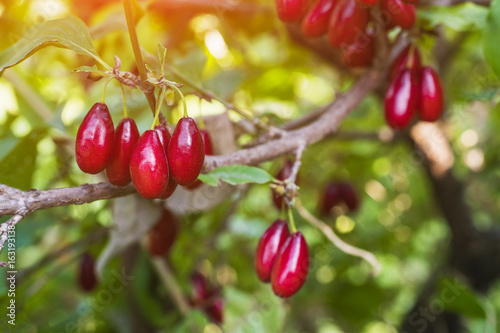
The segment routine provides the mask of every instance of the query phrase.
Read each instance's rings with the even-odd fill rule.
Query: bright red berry
[[[259,241],[256,251],[254,262],[257,274],[260,280],[264,282],[269,282],[271,279],[271,271],[277,254],[279,250],[289,236],[290,234],[287,223],[285,220],[278,219],[264,232]]]
[[[301,26],[303,34],[308,37],[318,37],[323,35],[326,33],[331,14],[338,0],[318,0],[309,10],[302,21],[302,25]]]
[[[136,144],[140,136],[136,124],[132,118],[125,118],[120,121],[115,131],[114,148],[111,160],[106,168],[106,174],[108,179],[111,184],[119,186],[125,186],[131,182],[130,169],[130,159]]]
[[[403,29],[411,29],[415,25],[416,21],[416,11],[413,5],[403,3],[401,0],[381,0],[381,9],[386,12],[389,16],[390,20],[387,28],[390,29],[395,26],[399,26]]]
[[[354,43],[347,46],[341,48],[342,61],[346,66],[351,67],[366,67],[371,65],[375,56],[375,44],[373,39],[370,35],[366,34],[363,39],[357,39]]]
[[[349,45],[355,42],[356,38],[362,38],[362,36],[366,34],[365,30],[369,20],[369,13],[367,9],[357,4],[355,0],[339,0],[332,13],[328,30],[328,39],[331,45],[335,47],[340,47],[343,45]]]
[[[165,126],[161,125],[154,126],[165,152],[165,156],[168,157],[168,148],[171,137],[170,133]],[[160,199],[167,199],[173,194],[177,187],[177,182],[173,178],[172,173],[169,168],[169,179],[167,187],[163,194],[160,197]],[[168,158],[167,161],[168,163]]]
[[[400,71],[392,81],[385,96],[385,115],[387,123],[394,129],[404,129],[410,124],[415,114],[417,108],[419,89],[418,84],[418,80],[412,72],[410,68]]]
[[[204,143],[202,137],[194,120],[189,117],[182,117],[179,121],[172,135],[168,149],[168,159],[173,178],[179,185],[186,186],[192,184],[197,178],[200,173],[203,166],[205,156],[204,149]]]
[[[205,156],[208,156],[213,155],[213,147],[211,138],[209,132],[204,129],[203,129],[199,131],[201,135],[204,143],[204,146]],[[197,188],[203,184],[200,180],[196,180],[193,184],[186,186],[187,189],[192,190],[196,189]]]
[[[285,164],[284,165],[280,171],[276,174],[275,178],[281,181],[283,181],[289,178],[293,169],[293,165],[294,163],[290,160],[286,160]],[[278,210],[281,210],[283,204],[284,196],[277,193],[276,191],[272,190],[272,199],[275,206]],[[296,183],[298,183],[298,178],[297,176]]]
[[[441,81],[438,74],[430,67],[425,67],[421,69],[420,84],[420,99],[419,116],[421,120],[432,122],[440,118],[443,111],[444,102]]]
[[[164,256],[170,249],[174,243],[177,236],[178,230],[178,222],[174,215],[168,210],[164,209],[161,217],[149,232],[148,237],[148,243],[149,253],[153,256]]]
[[[97,285],[97,279],[95,271],[95,262],[93,257],[86,251],[82,256],[80,260],[78,276],[78,281],[79,285],[83,291],[88,292],[92,291]]]
[[[307,8],[307,0],[275,0],[275,3],[279,19],[284,22],[294,22],[300,20],[304,13]]]
[[[287,238],[286,242],[282,246],[279,251],[272,269],[271,280],[272,289],[275,294],[280,297],[289,297],[298,292],[305,282],[306,281],[309,269],[309,249],[301,232],[295,232]]]
[[[147,199],[159,198],[165,191],[168,184],[169,172],[169,168],[163,147],[156,131],[152,130],[147,130],[140,138],[135,148],[131,158],[130,169],[132,181],[138,192],[141,196]]]
[[[412,47],[409,45],[399,54],[393,62],[391,66],[390,73],[390,78],[392,79],[402,70],[407,68],[411,69],[414,75],[419,75],[421,66],[421,58],[420,53],[417,47]]]
[[[114,126],[107,105],[102,103],[96,103],[88,112],[80,126],[77,133],[75,146],[76,162],[82,171],[91,174],[96,174],[104,170],[111,159],[113,150],[114,140]]]

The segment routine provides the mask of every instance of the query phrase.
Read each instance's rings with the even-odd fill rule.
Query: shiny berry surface
[[[339,0],[332,13],[328,29],[328,39],[331,45],[335,47],[343,47],[354,43],[357,38],[361,38],[366,35],[365,31],[369,20],[369,13],[367,9],[361,6],[354,0]]]
[[[307,0],[275,0],[275,4],[279,19],[284,22],[294,22],[300,20],[304,13],[307,8]]]
[[[372,37],[368,35],[364,35],[364,37],[356,40],[353,44],[349,45],[346,47],[341,48],[342,61],[346,66],[351,67],[367,67],[371,65],[375,56],[375,45],[374,41]]]
[[[119,186],[125,186],[131,182],[130,169],[130,159],[136,144],[139,139],[140,135],[134,120],[130,118],[124,118],[119,123],[115,131],[114,147],[111,160],[106,168],[106,174],[108,179],[111,184]]]
[[[178,222],[175,216],[168,210],[164,209],[161,217],[149,232],[148,235],[148,245],[149,253],[153,256],[163,256],[168,253],[175,241],[178,233]]]
[[[254,262],[257,274],[260,280],[264,282],[269,282],[271,278],[271,271],[277,254],[280,248],[285,242],[290,235],[289,229],[286,221],[278,219],[264,232],[259,241],[256,251]]]
[[[407,46],[396,58],[393,62],[391,66],[390,73],[390,78],[392,79],[402,70],[409,68],[411,69],[414,75],[419,75],[421,67],[421,56],[418,48],[416,47]]]
[[[76,137],[75,150],[76,161],[80,169],[84,172],[91,174],[96,174],[104,170],[110,161],[113,153],[114,137],[114,126],[107,106],[102,103],[96,103],[89,111],[82,122],[80,126]]]
[[[302,21],[301,29],[303,34],[308,37],[317,37],[321,36],[325,34],[327,30],[331,14],[338,0],[319,0],[313,4],[313,5],[308,11]]]
[[[164,192],[168,186],[169,169],[164,150],[156,131],[152,130],[147,130],[140,138],[135,148],[131,158],[130,169],[132,181],[138,192],[141,196],[147,199],[159,198]]]
[[[162,125],[155,126],[155,130],[157,133],[165,152],[165,156],[168,157],[168,147],[171,137],[170,133],[166,127]],[[170,197],[175,191],[178,185],[176,181],[172,178],[172,173],[169,168],[169,179],[167,187],[163,194],[160,197],[160,199],[166,199]],[[168,158],[167,161],[168,163]]]
[[[286,160],[285,164],[284,165],[276,175],[275,178],[279,180],[283,181],[289,178],[293,169],[293,162],[290,160]],[[272,190],[272,197],[273,203],[278,210],[281,210],[284,200],[284,196],[277,193],[276,191]],[[296,183],[298,183],[298,178],[297,176]]]
[[[438,120],[442,114],[444,105],[443,91],[441,81],[438,74],[430,67],[425,67],[421,69],[420,84],[420,97],[419,118],[424,121],[432,122]]]
[[[398,26],[407,30],[412,28],[416,22],[416,11],[414,6],[410,4],[405,3],[400,0],[381,0],[380,5],[381,9],[387,13],[388,13],[390,19],[388,28],[393,28],[391,27]]]
[[[80,259],[78,275],[78,283],[82,290],[86,292],[90,292],[96,288],[98,280],[95,271],[95,262],[93,257],[89,253],[85,252]]]
[[[205,156],[208,156],[213,155],[213,146],[211,138],[209,132],[204,129],[203,129],[199,131],[201,135],[204,143],[204,146]],[[197,188],[203,184],[200,180],[196,180],[193,184],[186,186],[187,189],[192,190],[196,189]]]
[[[417,107],[419,90],[418,83],[418,79],[412,73],[411,69],[406,69],[399,72],[392,81],[386,93],[384,107],[386,120],[389,126],[395,129],[404,129],[410,124],[415,114]]]
[[[308,247],[304,238],[301,232],[296,232],[289,236],[284,244],[282,245],[274,263],[271,276],[271,284],[273,292],[280,297],[289,297],[298,292],[305,282],[308,274],[310,260]]]
[[[192,184],[197,178],[200,173],[203,166],[205,156],[204,149],[204,143],[202,137],[194,120],[189,117],[182,117],[179,121],[172,135],[168,149],[168,159],[173,178],[179,185],[186,186]]]

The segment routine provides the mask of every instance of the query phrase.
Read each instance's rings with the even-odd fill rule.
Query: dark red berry
[[[204,146],[205,156],[208,156],[213,155],[213,147],[211,138],[209,132],[204,129],[203,129],[199,131],[201,135],[204,143]],[[197,188],[203,184],[200,180],[196,180],[193,184],[186,186],[187,189],[192,190],[196,189]]]
[[[354,188],[351,184],[345,183],[341,183],[340,186],[340,191],[343,202],[344,202],[350,211],[356,211],[359,207],[359,199],[357,194]]]
[[[404,129],[410,124],[417,108],[419,90],[418,83],[418,79],[412,73],[411,69],[406,69],[401,71],[400,71],[392,81],[385,96],[385,115],[387,123],[394,129]]]
[[[421,58],[420,53],[417,47],[412,47],[409,45],[398,55],[394,61],[391,66],[390,73],[390,78],[392,79],[402,70],[407,68],[411,69],[414,75],[419,75],[420,70],[421,66]]]
[[[309,10],[303,20],[301,26],[303,34],[308,37],[318,37],[323,35],[326,33],[331,14],[338,0],[318,0]]]
[[[264,282],[270,282],[272,269],[277,254],[282,246],[290,235],[289,229],[286,221],[278,219],[264,232],[259,241],[256,251],[254,262],[257,274],[260,280]]]
[[[304,13],[307,8],[307,0],[275,0],[275,3],[279,19],[284,22],[294,22],[300,20]]]
[[[97,279],[95,271],[95,262],[93,257],[86,251],[82,256],[80,260],[78,276],[79,285],[83,291],[87,292],[91,292],[97,285]]]
[[[161,125],[154,126],[165,152],[165,156],[168,157],[168,148],[171,137],[170,133],[165,126]],[[174,193],[176,189],[178,184],[173,178],[172,173],[169,168],[169,179],[167,187],[163,194],[160,197],[160,199],[166,199],[170,197]],[[168,163],[168,158],[167,161]]]
[[[287,238],[286,242],[282,246],[279,251],[272,269],[271,280],[272,289],[275,294],[280,297],[289,297],[298,292],[305,282],[306,281],[309,269],[309,249],[301,232],[295,232]]]
[[[420,84],[420,99],[419,116],[421,120],[432,122],[440,118],[443,111],[444,102],[441,81],[438,74],[430,67],[425,67],[421,69]]]
[[[125,186],[131,182],[130,169],[130,159],[136,144],[140,136],[136,124],[132,118],[125,118],[120,121],[115,131],[114,148],[111,160],[106,168],[106,174],[108,179],[111,184],[119,186]]]
[[[414,5],[420,2],[419,1],[419,0],[404,0],[402,1],[408,4],[412,4]]]
[[[403,29],[411,29],[415,25],[416,19],[416,11],[413,5],[403,3],[401,0],[381,0],[380,8],[389,15],[390,19],[389,24],[387,28],[390,29],[395,26],[399,26]]]
[[[213,301],[213,303],[205,308],[205,312],[215,324],[222,324],[223,320],[223,314],[224,302],[222,298],[218,297],[216,297]]]
[[[341,48],[342,61],[346,66],[351,67],[366,67],[371,65],[375,56],[375,44],[373,39],[369,34],[365,34],[363,38],[356,39],[354,43],[347,46]]]
[[[169,168],[163,147],[156,131],[152,130],[147,130],[140,138],[135,148],[131,158],[130,169],[132,181],[138,192],[141,196],[147,199],[159,198],[165,191],[168,184]]]
[[[325,216],[329,215],[332,208],[338,205],[342,202],[342,196],[340,183],[336,182],[328,184],[323,193],[322,200],[320,208],[320,213]]]
[[[197,304],[205,300],[210,296],[211,292],[210,287],[206,279],[202,274],[198,272],[195,272],[191,274],[191,281],[193,288],[193,297],[192,295],[193,304]]]
[[[332,13],[328,30],[328,39],[331,45],[335,47],[339,47],[353,44],[356,38],[360,38],[367,32],[365,32],[369,19],[369,13],[367,9],[357,4],[355,0],[339,0]]]
[[[204,149],[204,143],[202,137],[194,120],[189,117],[182,117],[179,121],[172,135],[168,149],[168,159],[173,178],[179,185],[186,186],[192,184],[197,178],[200,173],[203,166],[205,156]]]
[[[112,156],[114,141],[114,126],[107,106],[102,103],[96,103],[89,111],[85,117],[78,130],[75,147],[76,161],[82,171],[91,174],[96,174],[104,170],[110,161]]]
[[[174,215],[168,210],[164,209],[161,217],[149,232],[148,237],[148,243],[149,253],[153,256],[164,256],[170,249],[174,243],[177,236],[178,230],[178,222]]]
[[[283,181],[289,178],[293,169],[293,165],[294,163],[290,160],[286,160],[285,164],[284,165],[280,171],[276,174],[275,178],[281,181]],[[277,193],[276,191],[272,190],[272,199],[275,206],[278,210],[282,209],[283,202],[284,200],[284,196]],[[297,176],[296,183],[298,183],[298,178]]]
[[[362,6],[367,6],[369,7],[374,6],[379,3],[379,0],[357,0],[358,4],[360,4]]]

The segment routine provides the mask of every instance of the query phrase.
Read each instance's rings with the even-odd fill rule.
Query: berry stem
[[[297,231],[295,224],[291,207],[288,207],[288,211],[289,221],[288,221],[291,233],[296,233]]]
[[[155,126],[159,124],[159,115],[161,111],[161,107],[163,103],[163,99],[165,98],[166,89],[164,86],[158,94],[158,101],[155,113],[155,116],[152,125],[150,129],[153,130]]]
[[[286,220],[286,216],[285,203],[285,199],[284,196],[282,201],[281,208],[281,218],[282,220]]]
[[[121,92],[122,90],[123,106],[123,114],[124,118],[128,118],[128,113],[127,109],[126,100],[125,91],[122,84],[120,84]]]
[[[168,84],[168,86],[174,89],[180,96],[182,100],[184,109],[183,115],[184,117],[188,117],[187,108],[187,104],[185,100],[185,98],[181,90],[174,84]]]
[[[411,43],[410,47],[406,64],[406,68],[411,68],[414,60],[415,52],[416,48],[414,43]]]
[[[106,90],[108,85],[114,77],[110,77],[105,84],[103,90],[101,102],[103,104],[105,104],[105,100]]]

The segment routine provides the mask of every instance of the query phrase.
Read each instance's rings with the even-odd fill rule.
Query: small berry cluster
[[[185,116],[180,119],[171,135],[165,126],[158,124],[140,135],[134,120],[127,117],[121,120],[115,132],[113,123],[107,106],[103,103],[96,103],[90,110],[79,127],[75,147],[77,163],[81,170],[87,173],[96,174],[104,170],[111,184],[123,187],[132,181],[139,194],[146,199],[152,199],[156,198],[165,199],[171,196],[178,185],[195,188],[200,184],[194,184],[202,169],[206,153],[212,154],[211,142],[207,132],[199,130],[195,122],[191,117]]]
[[[416,113],[420,120],[431,122],[437,121],[442,115],[444,102],[443,91],[440,79],[434,69],[428,66],[422,67],[420,52],[415,46],[410,45],[397,57],[391,67],[390,76],[391,82],[385,96],[385,115],[387,123],[394,129],[404,129],[411,123]]]
[[[275,294],[280,297],[289,297],[298,292],[306,281],[309,269],[309,252],[307,244],[301,232],[295,232],[291,234],[288,227],[287,221],[278,219],[264,232],[260,239],[256,250],[255,259],[255,266],[259,279],[264,282],[271,282],[272,289]]]
[[[330,45],[336,48],[340,48],[343,63],[350,67],[366,67],[372,63],[375,53],[375,45],[374,40],[375,30],[374,25],[370,23],[370,8],[372,8],[372,15],[376,22],[388,31],[397,26],[403,29],[410,29],[415,25],[416,19],[415,0],[361,0],[319,0],[312,2],[305,0],[275,0],[278,17],[283,21],[288,23],[301,21],[301,30],[304,36],[312,38],[320,37],[326,34]],[[375,7],[380,2],[379,6]]]
[[[213,288],[201,273],[196,272],[191,275],[191,280],[193,291],[190,300],[190,305],[196,308],[202,309],[213,322],[220,325],[223,321],[223,315],[224,303],[221,297],[221,292],[220,288]]]

